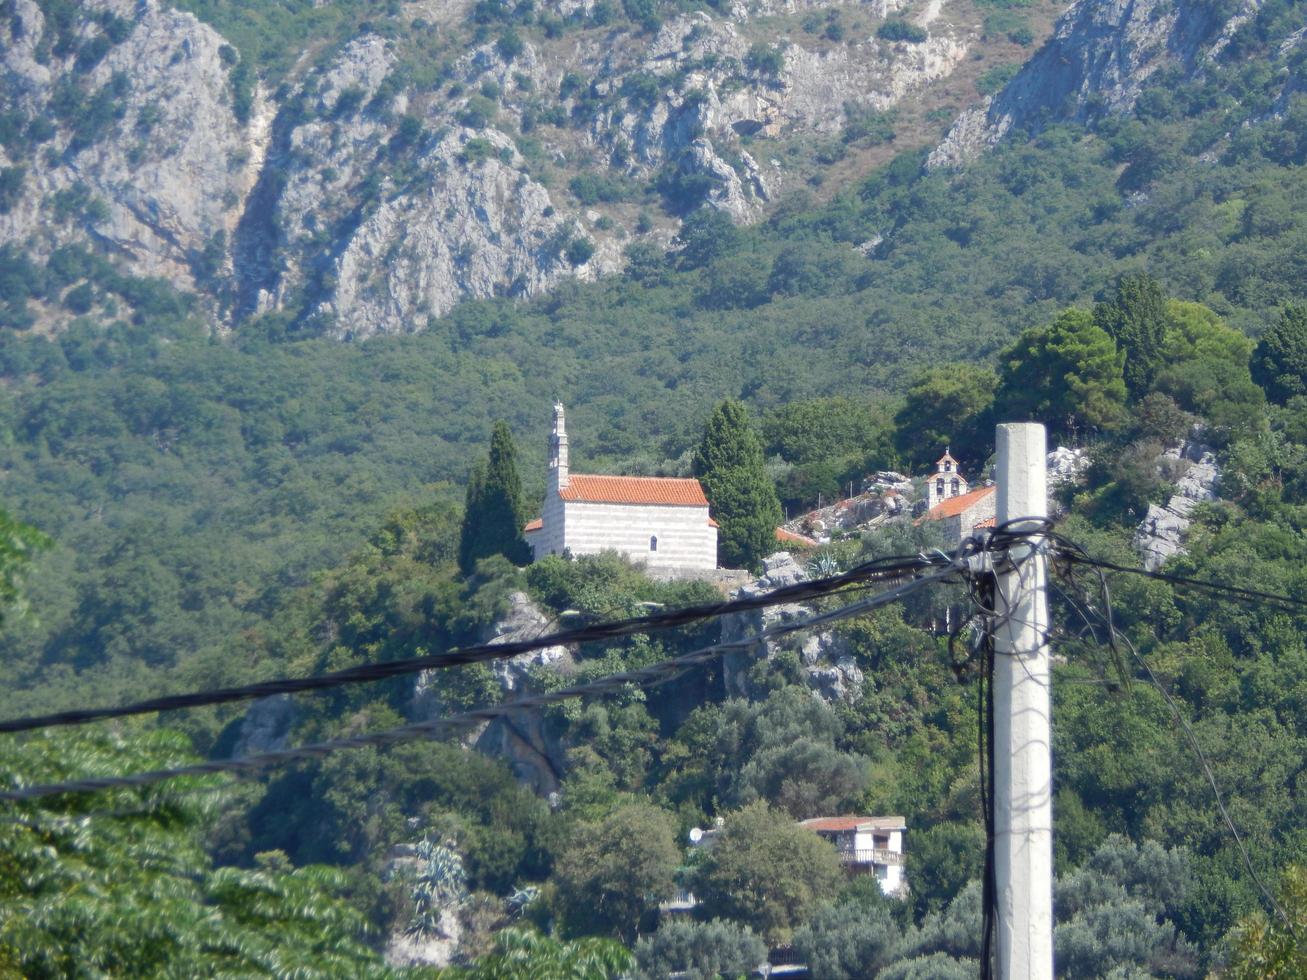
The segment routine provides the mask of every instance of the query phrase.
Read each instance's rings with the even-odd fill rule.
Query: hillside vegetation
[[[1061,532],[1107,560],[1138,564],[1131,537],[1145,511],[1171,493],[1163,448],[1200,438],[1221,467],[1219,499],[1198,508],[1172,572],[1307,599],[1307,176],[1307,108],[1301,2],[1267,0],[1199,73],[1155,72],[1132,107],[1014,134],[964,169],[926,169],[924,148],[900,153],[825,198],[794,188],[751,227],[710,208],[687,211],[670,248],[654,236],[626,244],[626,272],[588,283],[567,278],[537,298],[465,301],[413,334],[339,343],[289,304],[215,331],[213,294],[134,274],[77,235],[45,249],[0,247],[0,494],[5,510],[51,539],[0,522],[0,601],[15,599],[19,566],[31,614],[5,610],[0,716],[417,656],[481,639],[522,593],[549,617],[612,617],[700,602],[716,594],[703,583],[657,583],[613,555],[516,567],[501,556],[459,556],[464,485],[495,431],[501,462],[512,434],[528,513],[541,497],[549,402],[566,400],[576,469],[686,475],[710,412],[726,398],[744,403],[785,506],[802,509],[877,468],[921,468],[949,441],[971,474],[985,465],[994,421],[1031,416],[1091,454],[1084,482],[1063,492]],[[397,937],[448,940],[467,976],[528,976],[544,962],[593,973],[747,970],[763,943],[787,943],[829,976],[974,976],[979,948],[981,842],[976,689],[939,628],[968,609],[961,593],[941,592],[843,625],[835,632],[864,680],[848,697],[818,698],[797,650],[712,665],[669,684],[547,709],[528,723],[558,754],[557,795],[543,800],[502,760],[436,741],[331,755],[230,785],[218,780],[30,805],[0,832],[0,972],[54,977],[81,969],[143,976],[210,971],[386,974],[378,952]],[[1257,874],[1300,919],[1304,912],[1307,655],[1298,614],[1124,577],[1112,583],[1113,615],[1158,678],[1084,640],[1073,604],[1057,599],[1059,661],[1054,682],[1059,962],[1066,976],[1251,977],[1302,969],[1303,950],[1250,873],[1162,690],[1194,732]],[[26,782],[165,765],[254,748],[241,706],[4,742],[8,772]],[[424,687],[404,678],[294,700],[277,734],[297,743],[394,725],[423,711],[469,709],[505,696],[503,675],[469,666]],[[271,85],[298,70],[272,38],[328,53],[363,29],[356,5],[197,4]],[[908,819],[910,900],[892,904],[862,883],[845,884],[793,819],[838,812],[903,813]],[[712,625],[575,650],[578,679],[647,664],[720,637]],[[819,568],[945,545],[927,530],[904,525],[832,543]],[[562,43],[539,16],[478,4],[467,27],[493,46],[511,31]],[[656,907],[679,882],[704,897],[706,920],[654,931]],[[722,817],[725,848],[708,861],[684,853],[685,833]],[[43,5],[74,58],[88,28],[61,4]],[[634,30],[663,11],[593,6]],[[568,675],[533,666],[522,682],[552,690]],[[70,215],[94,202],[63,196]]]

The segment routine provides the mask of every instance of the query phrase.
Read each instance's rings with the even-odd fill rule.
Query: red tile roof
[[[543,529],[543,518],[537,518],[528,522],[523,529],[524,533],[529,533]]]
[[[979,522],[974,525],[974,529],[995,528],[997,523],[995,518],[989,518]]]
[[[714,528],[718,528],[721,526],[713,518],[709,517],[707,521],[708,526]]]
[[[788,530],[777,526],[775,533],[775,537],[778,542],[798,544],[807,547],[817,547],[819,542],[809,537]]]
[[[959,515],[996,491],[996,486],[986,486],[955,497],[951,497],[943,501],[927,512],[923,517],[927,520],[939,520]]]
[[[800,826],[819,832],[848,831],[860,829],[897,830],[906,829],[905,819],[900,816],[848,816],[809,819],[800,822]]]
[[[571,474],[568,486],[559,492],[563,501],[707,507],[708,503],[698,480],[691,478],[667,478]]]

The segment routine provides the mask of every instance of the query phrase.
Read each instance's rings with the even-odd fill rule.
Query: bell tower
[[[569,485],[568,465],[568,439],[565,427],[565,411],[562,402],[556,402],[553,407],[553,424],[549,444],[549,462],[548,489],[551,494],[555,494]]]

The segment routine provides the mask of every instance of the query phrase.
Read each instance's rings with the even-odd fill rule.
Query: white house
[[[548,481],[542,517],[527,524],[524,530],[536,560],[551,554],[585,555],[613,549],[653,568],[712,569],[717,567],[717,525],[709,515],[709,504],[697,479],[571,474],[568,465],[568,441],[563,404],[555,404],[549,447]]]
[[[841,816],[809,819],[800,822],[800,826],[810,829],[835,845],[843,866],[850,874],[874,874],[884,894],[894,897],[903,897],[906,893],[904,866],[903,833],[907,826],[902,816]]]

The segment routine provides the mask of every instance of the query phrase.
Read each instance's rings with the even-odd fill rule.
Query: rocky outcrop
[[[1059,21],[1046,44],[992,100],[963,114],[927,161],[930,167],[956,166],[971,159],[1011,131],[1036,132],[1054,123],[1083,120],[1131,109],[1149,78],[1157,71],[1172,66],[1191,74],[1225,46],[1236,27],[1259,9],[1262,0],[1242,0],[1233,18],[1204,0],[1079,0]]]
[[[1059,446],[1047,453],[1047,483],[1050,488],[1056,488],[1069,484],[1079,482],[1089,467],[1090,461],[1088,452],[1083,449],[1075,449]]]
[[[909,16],[932,31],[923,43],[886,42],[869,35],[836,45],[781,37],[760,60],[751,19],[825,6],[824,0],[745,0],[726,12],[698,11],[670,18],[652,38],[637,29],[569,30],[566,39],[531,33],[515,47],[479,42],[418,84],[393,33],[379,29],[302,60],[270,93],[254,83],[254,72],[213,28],[156,0],[81,0],[75,39],[51,47],[51,27],[35,0],[12,0],[0,33],[0,111],[11,121],[55,120],[29,143],[6,138],[0,161],[8,186],[21,179],[21,191],[0,217],[0,244],[13,242],[40,259],[65,242],[93,240],[136,275],[156,275],[201,294],[224,327],[276,310],[295,314],[301,329],[347,339],[419,330],[466,298],[537,296],[566,279],[591,279],[620,269],[637,202],[652,183],[663,193],[671,217],[705,205],[745,222],[757,219],[790,178],[779,159],[755,160],[746,139],[838,133],[846,122],[846,109],[885,109],[953,71],[973,38],[937,18],[944,0],[930,0]],[[592,200],[569,189],[570,174],[623,184],[625,194]],[[557,0],[544,6],[567,18],[594,14],[593,3]],[[464,21],[465,8],[423,7],[423,19]],[[906,9],[904,0],[880,0],[864,9],[875,18]],[[675,230],[665,222],[647,233],[665,244]]]
[[[809,686],[817,695],[828,701],[856,701],[861,698],[864,676],[838,633],[823,630],[809,634],[797,633],[761,643],[746,651],[729,653],[723,659],[724,686],[728,697],[751,697],[756,693],[750,689],[749,670],[761,659],[771,659],[786,650],[796,652]],[[811,615],[814,610],[802,604],[788,603],[721,618],[721,639],[723,643],[738,642],[780,623],[791,622]],[[739,597],[755,596],[806,580],[807,574],[789,552],[778,552],[764,559],[762,577],[737,591]]]
[[[969,39],[945,30],[921,43],[887,42],[871,37],[841,47],[812,50],[785,39],[774,46],[778,61],[776,71],[747,68],[749,45],[734,22],[699,12],[671,20],[660,29],[642,62],[632,71],[621,52],[608,53],[598,74],[613,81],[596,83],[598,93],[623,92],[622,79],[636,73],[658,79],[660,92],[652,101],[625,99],[593,119],[591,139],[607,153],[625,160],[627,172],[647,174],[668,163],[685,175],[700,174],[711,183],[704,203],[749,221],[773,195],[782,173],[765,177],[753,157],[739,146],[739,136],[781,137],[803,132],[837,134],[846,123],[846,107],[886,110],[919,89],[951,73],[968,51]],[[764,8],[755,4],[733,10],[734,20],[746,20]]]
[[[1194,442],[1187,442],[1179,446],[1165,451],[1159,461],[1159,473],[1165,475],[1168,471],[1181,473],[1174,483],[1174,492],[1165,505],[1152,504],[1135,532],[1134,544],[1147,570],[1153,571],[1162,567],[1169,558],[1183,552],[1183,539],[1190,525],[1192,512],[1197,505],[1216,498],[1220,475],[1214,454],[1206,447]]]
[[[237,738],[230,753],[232,758],[258,753],[279,751],[287,747],[290,734],[300,715],[291,694],[281,694],[260,699],[252,703],[240,722]]]
[[[222,273],[227,242],[252,181],[246,167],[254,134],[233,113],[229,76],[233,53],[219,34],[193,17],[149,0],[105,0],[86,4],[88,15],[77,29],[78,44],[62,56],[43,53],[42,36],[52,29],[33,0],[14,0],[0,33],[9,32],[0,47],[0,109],[52,125],[26,154],[0,151],[0,166],[22,167],[26,179],[15,207],[0,216],[0,242],[22,243],[39,255],[69,241],[94,238],[136,275],[163,275],[186,288],[196,287],[196,268],[205,251],[217,256],[212,273]]]
[[[494,721],[476,731],[468,741],[485,754],[504,759],[520,781],[542,796],[557,792],[566,769],[566,748],[543,714],[537,711],[519,711]],[[565,647],[553,646],[490,662],[504,701],[536,691],[536,673],[542,669],[558,672],[571,672],[575,667],[574,655]],[[500,644],[539,637],[555,628],[555,624],[524,592],[510,594],[508,609],[487,630],[481,642]],[[439,693],[440,671],[428,671],[418,675],[409,715],[417,719],[434,718],[446,712]]]

